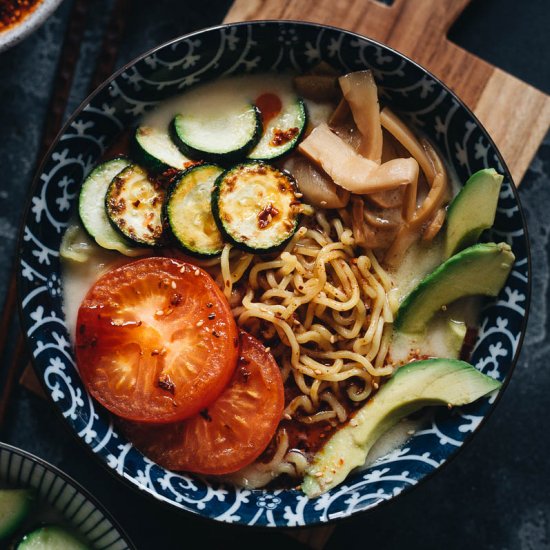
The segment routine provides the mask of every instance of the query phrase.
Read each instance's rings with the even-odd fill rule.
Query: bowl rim
[[[20,456],[40,465],[64,481],[75,489],[94,505],[114,527],[118,532],[131,550],[137,550],[137,548],[126,532],[122,527],[118,521],[108,509],[92,494],[83,485],[57,466],[38,456],[28,451],[5,442],[0,441],[0,449]]]
[[[40,3],[35,7],[33,11],[26,16],[14,26],[0,32],[0,52],[6,51],[20,42],[40,27],[53,13],[64,0],[40,0]]]
[[[455,92],[429,70],[403,53],[390,46],[354,31],[331,25],[290,19],[264,19],[220,24],[199,29],[171,39],[156,46],[135,57],[109,76],[79,104],[60,129],[41,160],[28,190],[19,228],[16,251],[17,285],[17,297],[20,325],[24,338],[24,344],[34,370],[48,398],[48,402],[55,410],[62,423],[96,461],[112,475],[127,487],[131,487],[137,494],[145,494],[148,499],[193,518],[211,522],[236,529],[244,527],[259,531],[270,531],[278,529],[293,530],[300,530],[346,522],[390,504],[403,495],[407,494],[443,470],[450,462],[454,460],[486,423],[498,405],[511,379],[519,358],[526,334],[532,294],[532,263],[530,242],[526,219],[517,189],[510,171],[500,151],[486,129],[473,112]],[[459,106],[467,112],[494,150],[497,158],[503,169],[505,178],[509,181],[525,235],[527,267],[527,283],[525,307],[525,313],[522,319],[516,351],[510,362],[510,367],[494,400],[478,424],[439,466],[425,475],[414,484],[406,486],[401,492],[390,499],[379,502],[365,509],[352,512],[348,515],[322,521],[318,520],[301,525],[275,525],[271,526],[251,525],[239,522],[230,523],[201,513],[179,507],[136,485],[110,467],[101,455],[93,452],[90,446],[72,429],[60,410],[50,398],[48,389],[35,364],[31,350],[31,339],[26,333],[23,318],[21,261],[25,225],[32,203],[32,197],[40,182],[40,176],[54,149],[65,132],[93,98],[109,86],[111,82],[140,61],[161,50],[179,42],[196,36],[229,28],[251,25],[257,26],[266,25],[290,25],[331,30],[365,41],[390,52],[416,67],[431,78],[457,102]]]

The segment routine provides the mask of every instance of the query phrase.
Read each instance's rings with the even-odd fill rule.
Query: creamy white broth
[[[91,244],[86,247],[86,261],[80,262],[65,258],[62,251],[62,272],[63,306],[66,322],[71,338],[74,344],[76,333],[76,326],[79,307],[88,291],[101,276],[111,270],[136,259],[126,257],[116,252],[104,249],[95,244]],[[73,223],[70,227],[74,227],[77,222]]]

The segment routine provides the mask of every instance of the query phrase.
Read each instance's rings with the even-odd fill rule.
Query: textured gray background
[[[548,424],[550,381],[550,344],[548,340],[550,193],[550,137],[546,137],[522,184],[520,194],[529,227],[533,260],[533,299],[527,335],[517,369],[495,413],[459,457],[429,481],[385,507],[339,525],[327,548],[364,547],[380,548],[537,550],[550,548],[550,432]],[[170,510],[121,485],[87,454],[52,411],[49,405],[22,388],[17,388],[9,412],[8,425],[1,438],[57,464],[96,494],[111,509],[140,549],[193,548],[198,540],[203,548],[302,547],[298,543],[279,534],[215,526]],[[5,296],[22,208],[33,171],[60,48],[72,0],[66,0],[54,15],[30,38],[0,56],[0,297]],[[477,55],[550,92],[550,50],[548,46],[549,1],[476,0],[450,32],[451,38]],[[221,22],[230,1],[133,0],[117,67],[146,50],[175,36]],[[92,5],[66,117],[85,98],[112,0],[90,0]]]

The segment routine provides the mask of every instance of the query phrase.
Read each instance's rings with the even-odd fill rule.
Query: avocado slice
[[[512,267],[515,257],[507,243],[481,243],[468,248],[448,259],[420,282],[414,290],[402,301],[396,315],[394,326],[396,330],[411,334],[416,334],[424,332],[426,325],[436,312],[462,297],[477,295],[496,296],[503,287]]]
[[[493,169],[483,169],[473,174],[449,206],[447,214],[447,225],[445,235],[445,258],[448,258],[465,248],[476,243],[483,230],[487,229],[493,226],[503,176],[499,174]]]
[[[428,405],[444,405],[458,406],[470,403],[499,388],[501,383],[483,374],[466,362],[453,359],[430,359],[410,363],[399,369],[393,376],[350,420],[347,425],[335,433],[315,456],[302,484],[302,490],[309,497],[316,497],[341,483],[353,468],[363,465],[370,450],[379,437],[403,418]]]
[[[459,358],[467,331],[467,326],[465,322],[455,319],[454,316],[448,317],[446,313],[440,315],[436,314],[423,335],[410,334],[394,331],[388,352],[394,365],[403,365],[410,362],[416,350],[420,350],[421,354],[426,357],[434,357]]]

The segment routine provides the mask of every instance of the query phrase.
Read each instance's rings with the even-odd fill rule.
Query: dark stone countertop
[[[374,548],[536,550],[550,548],[550,432],[545,421],[549,411],[550,373],[550,343],[548,336],[550,225],[550,136],[546,137],[521,186],[520,195],[528,222],[533,262],[533,297],[528,329],[518,366],[496,410],[473,441],[439,474],[389,505],[340,524],[327,545],[331,549],[361,545]],[[167,508],[123,485],[92,459],[53,412],[50,405],[21,387],[17,387],[10,405],[7,425],[1,439],[34,453],[59,466],[93,492],[108,507],[141,550],[188,547],[198,540],[203,548],[303,547],[282,534],[214,525]],[[44,120],[53,83],[56,65],[72,0],[66,0],[57,11],[32,37],[0,55],[0,296],[5,296],[23,204],[34,170]],[[521,3],[510,0],[475,1],[451,32],[451,38],[466,48],[548,92],[550,88],[550,58],[547,29],[550,18],[550,2],[542,0]],[[181,34],[221,22],[230,1],[186,2],[179,0],[133,0],[117,66],[156,45]],[[84,100],[113,0],[89,0],[92,4],[66,117]]]

